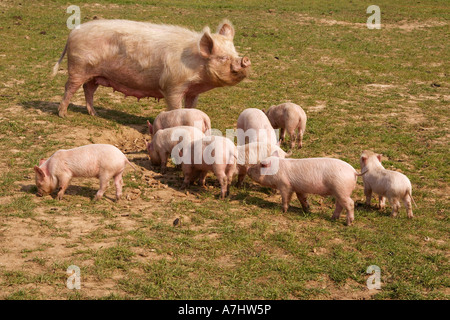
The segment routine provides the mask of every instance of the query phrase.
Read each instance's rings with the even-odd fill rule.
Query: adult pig
[[[237,151],[235,146],[231,140],[227,138],[219,136],[205,136],[203,139],[194,141],[189,144],[183,146],[180,153],[181,157],[179,160],[182,165],[182,169],[184,176],[184,180],[182,188],[187,188],[189,184],[198,178],[199,185],[204,186],[205,184],[207,173],[211,171],[215,174],[220,184],[221,188],[220,198],[222,199],[229,194],[229,188],[231,184],[233,176],[236,170]]]
[[[359,175],[351,165],[341,160],[332,158],[281,159],[275,156],[270,157],[253,166],[248,169],[248,175],[255,181],[262,185],[278,189],[282,197],[282,201],[283,211],[286,212],[293,193],[295,192],[302,206],[303,210],[309,210],[306,194],[317,194],[323,196],[334,196],[336,199],[336,207],[331,219],[338,219],[344,207],[347,212],[347,225],[350,225],[354,220],[354,203],[351,197],[352,192],[356,185],[357,176]]]
[[[68,58],[68,78],[63,99],[59,106],[59,116],[64,117],[67,113],[67,108],[72,95],[83,85],[88,113],[94,116],[93,99],[94,93],[99,85],[110,87],[125,94],[125,96],[134,96],[139,99],[145,97],[164,98],[169,110],[181,108],[184,100],[185,107],[190,108],[196,105],[199,94],[217,87],[236,85],[248,75],[250,60],[246,57],[239,57],[233,42],[235,31],[231,23],[226,19],[219,25],[216,33],[211,33],[209,28],[205,27],[202,32],[195,32],[178,26],[164,25],[124,20],[95,20],[83,24],[71,31],[62,54],[52,71],[55,76],[66,51]]]
[[[265,112],[273,128],[276,129],[281,128],[280,137],[281,141],[285,140],[286,131],[290,137],[290,147],[294,148],[296,140],[300,149],[302,146],[302,142],[304,133],[306,128],[306,124],[307,118],[305,111],[298,105],[290,102],[272,106]],[[295,137],[295,132],[297,129],[297,137]]]
[[[257,142],[261,142],[273,144],[277,144],[277,138],[274,130],[269,120],[263,111],[255,108],[248,108],[241,112],[238,118],[237,123],[237,137],[238,145],[243,145],[248,143]]]
[[[91,144],[67,150],[58,150],[48,159],[42,159],[39,166],[34,167],[36,175],[36,185],[38,189],[37,196],[42,196],[52,193],[59,185],[60,189],[57,195],[57,199],[61,200],[70,182],[73,177],[95,177],[99,178],[100,184],[100,188],[95,196],[95,200],[100,199],[103,195],[111,178],[114,178],[116,190],[116,199],[119,200],[122,194],[123,179],[122,178],[123,172],[127,164],[129,164],[136,169],[119,149],[114,146],[106,144]]]
[[[196,109],[175,109],[177,110],[165,111],[159,113],[152,125],[148,120],[147,122],[150,135],[156,134],[158,130],[163,129],[180,126],[194,126],[201,130],[204,133],[211,129],[211,122],[209,116],[205,113],[200,110]]]
[[[407,211],[408,218],[413,218],[413,214],[411,201],[415,203],[412,197],[412,188],[410,180],[402,173],[390,170],[386,170],[381,163],[381,155],[368,150],[364,150],[360,158],[361,170],[369,170],[363,177],[364,189],[364,193],[366,197],[366,205],[370,205],[372,194],[373,192],[379,195],[379,199],[380,209],[384,209],[385,205],[385,200],[387,197],[392,207],[392,217],[396,216],[400,207],[400,200],[403,201]]]
[[[161,173],[165,174],[168,160],[171,157],[172,151],[177,145],[191,142],[203,138],[204,135],[202,131],[192,126],[179,126],[158,130],[153,136],[151,143],[147,143],[147,148],[152,165],[161,165]],[[175,151],[177,155],[179,153]]]

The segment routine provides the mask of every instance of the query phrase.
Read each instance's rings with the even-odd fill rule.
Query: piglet
[[[179,126],[194,126],[201,130],[204,133],[211,129],[211,123],[210,119],[208,115],[202,111],[198,109],[177,109],[169,111],[164,111],[157,115],[152,125],[148,120],[147,122],[150,135],[154,135],[158,130],[168,128]]]
[[[278,145],[274,145],[269,143],[253,142],[248,144],[237,146],[238,159],[237,160],[238,180],[236,184],[238,188],[242,185],[244,179],[247,173],[248,168],[252,165],[256,164],[260,161],[266,158],[272,156],[276,151],[280,158],[284,158],[291,155],[283,151]]]
[[[298,142],[298,147],[301,148],[302,146],[303,137],[306,127],[307,117],[305,111],[301,107],[296,104],[287,102],[276,106],[272,106],[265,112],[273,128],[276,129],[280,128],[281,130],[280,137],[283,142],[285,139],[286,131],[290,137],[290,147],[294,148],[296,139]],[[297,137],[295,139],[295,131],[298,130]]]
[[[123,178],[122,180],[123,171],[128,163],[136,170],[136,169],[119,149],[114,146],[106,144],[91,144],[67,150],[58,150],[49,159],[42,159],[39,166],[34,167],[35,173],[36,185],[38,189],[37,196],[42,196],[52,193],[59,185],[60,189],[57,195],[57,199],[61,201],[70,181],[74,177],[97,177],[100,181],[100,188],[95,196],[95,200],[100,199],[103,195],[111,178],[114,178],[116,190],[116,199],[119,200],[122,194]]]
[[[198,178],[199,185],[204,186],[205,184],[207,173],[211,171],[216,175],[221,187],[220,199],[224,199],[229,193],[229,188],[231,184],[233,176],[236,170],[236,165],[237,153],[235,145],[230,139],[219,136],[206,136],[202,139],[193,141],[189,144],[184,144],[180,152],[180,158],[176,161],[181,162],[184,179],[182,189],[188,187],[190,183],[194,181]]]
[[[269,143],[274,145],[278,143],[276,133],[265,113],[259,109],[253,108],[249,108],[242,111],[237,120],[237,139],[238,145],[243,145],[248,143],[257,142]]]
[[[172,154],[172,150],[176,147],[186,142],[188,143],[197,139],[201,139],[205,136],[202,131],[194,127],[188,126],[178,126],[180,127],[175,127],[158,130],[153,136],[151,143],[147,143],[147,148],[152,165],[161,165],[161,174],[166,172],[167,163]]]
[[[354,220],[354,203],[351,197],[352,192],[355,188],[358,174],[351,165],[341,160],[332,158],[279,159],[276,152],[274,155],[249,168],[248,174],[253,180],[262,185],[278,189],[282,197],[283,212],[287,211],[292,195],[295,192],[302,206],[303,210],[307,211],[309,207],[306,196],[308,194],[317,194],[323,196],[334,196],[336,199],[336,207],[331,219],[338,219],[344,207],[347,212],[347,225],[350,225]]]
[[[366,205],[370,205],[372,194],[373,192],[379,195],[379,199],[380,209],[384,209],[385,205],[385,198],[387,197],[392,207],[392,217],[396,216],[400,207],[400,201],[401,199],[406,207],[408,218],[413,218],[412,206],[411,201],[415,203],[414,199],[412,197],[412,188],[410,180],[402,173],[390,170],[386,170],[381,163],[381,159],[382,155],[366,150],[361,155],[360,160],[361,170],[368,170],[367,174],[363,176],[364,189],[364,193],[366,197]]]

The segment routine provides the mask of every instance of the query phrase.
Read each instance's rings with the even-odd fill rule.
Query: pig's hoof
[[[58,113],[59,117],[63,118],[66,117],[67,113],[67,111],[59,111]]]

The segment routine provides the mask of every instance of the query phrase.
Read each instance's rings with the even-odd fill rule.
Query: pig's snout
[[[241,67],[245,68],[250,66],[251,64],[251,62],[249,58],[247,57],[243,57],[241,61]]]

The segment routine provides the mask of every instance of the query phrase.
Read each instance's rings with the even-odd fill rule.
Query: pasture
[[[449,219],[450,203],[449,102],[449,1],[423,0],[419,2],[380,0],[374,3],[359,1],[164,1],[85,1],[81,2],[2,0],[0,4],[0,217],[0,299],[449,299]],[[211,117],[212,127],[223,131],[235,127],[238,115],[246,108],[265,108],[288,101],[301,105],[309,117],[301,150],[295,149],[292,158],[334,157],[344,160],[360,171],[359,156],[366,148],[382,154],[385,168],[402,172],[411,180],[417,208],[413,207],[415,219],[408,219],[403,206],[397,218],[390,218],[390,206],[381,212],[373,198],[371,208],[365,207],[361,177],[352,197],[355,202],[355,223],[345,227],[345,212],[339,221],[331,221],[334,199],[310,196],[311,212],[305,214],[295,197],[287,213],[282,213],[280,196],[246,178],[242,189],[231,187],[230,198],[219,200],[220,189],[215,176],[208,174],[206,189],[194,185],[186,192],[180,189],[183,174],[171,163],[167,174],[161,176],[159,168],[152,168],[145,149],[144,139],[149,140],[146,121],[152,121],[166,106],[164,100],[125,98],[110,88],[100,87],[93,98],[98,117],[88,116],[82,89],[72,98],[66,119],[58,117],[57,112],[67,78],[67,57],[63,61],[57,76],[51,80],[50,74],[63,49],[70,30],[66,27],[67,7],[73,3],[81,8],[81,21],[117,18],[179,25],[198,31],[209,25],[214,32],[221,19],[228,18],[237,30],[234,40],[237,51],[252,60],[250,77],[233,87],[218,88],[201,94],[197,107]],[[117,146],[140,170],[127,168],[124,177],[124,196],[118,203],[114,202],[114,187],[111,183],[103,200],[92,202],[98,187],[98,179],[74,179],[61,202],[51,197],[36,197],[33,166],[57,150],[91,143],[109,143]],[[381,29],[368,30],[366,8],[373,3],[381,8]],[[66,288],[67,267],[77,265],[81,271],[81,290]],[[373,264],[381,269],[381,290],[368,289],[366,269]],[[178,218],[181,224],[174,226],[173,221]]]

